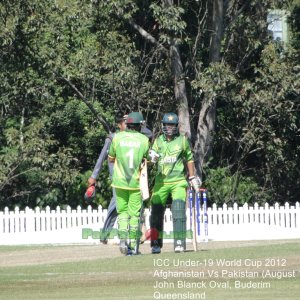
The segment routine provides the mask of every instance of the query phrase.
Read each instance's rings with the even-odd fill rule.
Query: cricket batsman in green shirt
[[[195,168],[191,148],[188,139],[184,136],[179,134],[178,126],[179,122],[177,114],[171,113],[167,113],[163,116],[162,123],[162,128],[163,134],[158,137],[154,142],[152,148],[149,152],[149,156],[152,162],[157,162],[157,172],[155,178],[155,182],[151,199],[151,214],[150,218],[151,234],[151,250],[154,255],[160,253],[163,245],[163,224],[165,208],[169,193],[172,197],[172,212],[174,240],[174,252],[184,252],[186,248],[186,199],[188,183],[186,179],[186,170],[188,173],[189,183],[195,190],[199,190],[201,186],[201,181],[195,174]]]
[[[116,192],[116,205],[118,216],[118,232],[120,240],[120,250],[122,254],[129,255],[134,255],[139,253],[135,253],[137,237],[139,234],[139,220],[142,203],[139,180],[141,161],[148,156],[149,145],[149,141],[147,137],[139,132],[144,121],[142,115],[138,112],[133,112],[128,115],[126,123],[127,129],[124,131],[117,133],[114,137],[111,144],[108,156],[110,161],[114,163],[114,170],[112,180],[112,187],[114,187]]]

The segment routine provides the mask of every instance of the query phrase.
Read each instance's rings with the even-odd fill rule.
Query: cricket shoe
[[[179,245],[177,245],[174,250],[175,253],[183,253],[185,250],[183,246]]]
[[[131,249],[129,246],[127,253],[127,256],[132,256],[142,254],[138,251],[137,253],[135,249]]]
[[[160,254],[161,252],[161,248],[158,243],[159,242],[155,241],[154,244],[151,249],[152,254]]]
[[[121,253],[125,255],[128,255],[128,248],[129,250],[126,240],[121,240],[120,243],[119,248]]]

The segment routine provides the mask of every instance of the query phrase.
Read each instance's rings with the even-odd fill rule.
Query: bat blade
[[[147,163],[147,159],[144,159],[142,163],[140,174],[140,179],[139,177],[140,185],[140,189],[143,202],[144,201],[148,199],[149,199],[150,195],[149,194],[148,180]]]

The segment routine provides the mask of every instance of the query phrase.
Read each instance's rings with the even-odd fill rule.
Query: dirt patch
[[[69,262],[74,262],[87,260],[106,259],[121,256],[118,245],[109,244],[105,245],[100,244],[96,245],[57,245],[34,247],[28,246],[28,249],[20,248],[19,250],[17,246],[12,250],[6,251],[2,251],[0,257],[0,267],[9,267],[29,265],[50,264]],[[221,242],[211,241],[207,243],[199,243],[198,246],[199,251],[203,251],[211,249],[218,249],[266,245],[292,243],[299,243],[300,240],[269,240],[267,241],[237,241]],[[141,253],[146,254],[150,254],[150,246],[148,241],[140,246]],[[173,247],[172,243],[165,243],[162,252],[173,252]],[[188,251],[192,251],[192,247],[191,243],[188,243],[187,248]]]

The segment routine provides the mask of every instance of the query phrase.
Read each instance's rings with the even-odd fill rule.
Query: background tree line
[[[31,206],[81,205],[87,180],[96,161],[108,131],[113,130],[116,112],[141,111],[155,135],[159,134],[161,117],[164,112],[174,111],[179,114],[182,132],[191,138],[198,172],[209,191],[210,201],[218,203],[288,202],[293,203],[300,200],[300,148],[299,130],[300,52],[300,0],[201,0],[171,1],[113,0],[108,1],[94,0],[3,0],[0,5],[0,91],[0,207]],[[267,16],[270,8],[289,11],[288,22],[290,37],[288,45],[273,41],[268,31]],[[110,195],[108,172],[101,172],[95,204],[107,205]]]

